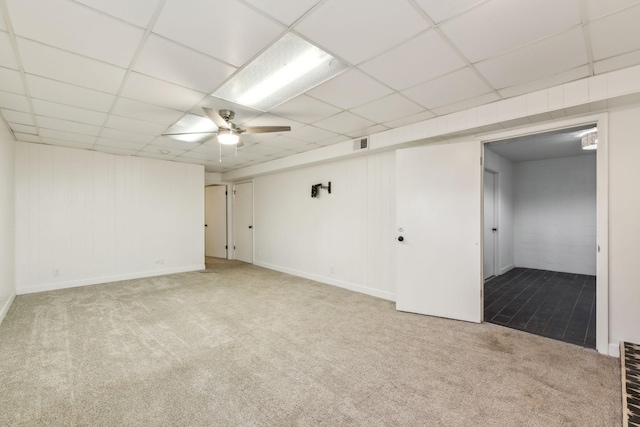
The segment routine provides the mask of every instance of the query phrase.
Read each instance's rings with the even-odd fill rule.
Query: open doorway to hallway
[[[597,236],[596,150],[583,149],[583,140],[588,149],[598,135],[594,124],[589,124],[545,133],[517,137],[485,144],[484,227],[484,320],[489,322],[591,348],[596,348],[596,280]]]

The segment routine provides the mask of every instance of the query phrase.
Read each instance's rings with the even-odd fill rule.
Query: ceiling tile
[[[439,116],[444,115],[463,110],[486,104],[500,100],[500,96],[493,92],[489,92],[480,96],[464,100],[460,102],[452,104],[442,107],[433,109],[433,113]]]
[[[64,50],[76,53],[122,67],[128,67],[145,31],[98,12],[92,10],[76,3],[65,0],[6,0],[13,28],[17,35],[54,46]]]
[[[296,129],[286,135],[292,138],[312,143],[316,143],[319,141],[323,141],[338,136],[334,133],[323,129],[318,128],[314,126],[304,126],[304,127]]]
[[[589,18],[592,21],[603,16],[614,12],[619,11],[630,6],[640,3],[640,0],[609,0],[605,1],[599,0],[586,0],[586,4]]]
[[[446,19],[461,13],[462,12],[477,4],[481,3],[485,0],[449,0],[445,1],[439,0],[415,0],[418,4],[429,16],[434,22],[439,23]]]
[[[435,117],[435,114],[429,111],[425,111],[411,116],[404,117],[396,120],[382,123],[386,126],[390,128],[395,128],[400,127],[419,122]]]
[[[590,75],[589,68],[587,65],[582,66],[534,81],[522,85],[512,86],[499,90],[500,95],[504,97],[510,97],[517,96],[556,86],[572,81],[587,77]]]
[[[218,152],[214,153],[210,153],[198,152],[192,150],[187,152],[182,155],[181,155],[179,160],[183,158],[190,159],[196,159],[205,161],[210,161],[214,160],[218,158]]]
[[[235,0],[191,0],[186,8],[185,3],[179,0],[167,0],[163,9],[153,29],[155,33],[200,51],[237,67],[241,66],[278,37],[285,28],[257,12]]]
[[[158,155],[162,157],[154,157],[157,158],[162,158],[168,156],[176,157],[174,156],[185,154],[186,150],[174,148],[154,146],[152,145],[148,145],[142,149],[140,155],[148,156],[146,153],[152,153]]]
[[[345,134],[352,131],[368,127],[374,125],[375,123],[371,121],[355,115],[346,111],[315,123],[315,126],[325,129],[338,134]]]
[[[170,152],[167,154],[163,154],[159,152],[153,151],[141,151],[136,154],[136,156],[141,157],[167,161],[171,161],[175,160],[176,156],[176,154],[171,152],[171,150],[164,150]],[[177,153],[180,154],[182,153]]]
[[[40,142],[40,138],[38,136],[30,134],[24,134],[19,132],[15,132],[14,134],[17,140],[17,141],[28,142],[38,143]]]
[[[93,144],[89,143],[85,143],[78,141],[65,140],[53,138],[42,138],[43,143],[50,145],[80,149],[85,149],[89,150],[93,148]]]
[[[427,108],[431,109],[444,106],[479,96],[492,90],[467,67],[458,71],[404,91],[402,93]]]
[[[640,49],[640,25],[637,24],[640,19],[640,5],[620,12],[590,23],[588,27],[591,35],[591,44],[595,61]]]
[[[116,96],[53,80],[33,75],[27,74],[26,79],[31,97],[44,100],[77,107],[84,108],[96,111],[109,112]]]
[[[211,57],[156,35],[152,34],[145,44],[140,56],[135,63],[134,70],[153,77],[206,93],[210,93],[235,72],[236,68],[219,61]]]
[[[130,118],[161,124],[168,126],[174,123],[184,114],[183,112],[140,102],[126,98],[120,97],[117,102],[113,110],[113,114]]]
[[[137,154],[139,150],[133,150],[121,148],[106,146],[102,146],[96,145],[92,147],[93,150],[105,153],[119,155],[127,155],[132,156]]]
[[[393,0],[368,0],[364,8],[361,0],[328,0],[297,24],[294,29],[326,49],[353,64],[357,64],[370,58],[408,39],[429,27],[428,23],[415,9],[409,2]]]
[[[53,48],[22,38],[17,38],[17,43],[23,65],[26,73],[42,76],[88,88],[110,93],[117,93],[125,74],[125,70],[118,67]]]
[[[202,143],[193,142],[181,141],[166,137],[157,137],[149,144],[157,147],[161,147],[173,149],[186,151],[187,150],[191,150],[201,145]]]
[[[338,135],[338,136],[322,141],[321,141],[315,143],[322,146],[327,146],[337,144],[343,142],[348,141],[352,138],[342,135]]]
[[[398,119],[415,114],[424,110],[424,108],[397,93],[394,94],[359,107],[350,110],[351,112],[375,122],[380,123],[387,121]]]
[[[502,89],[506,87],[523,84],[562,72],[588,63],[583,34],[581,27],[575,27],[570,31],[548,38],[498,57],[477,63],[475,67],[489,82],[495,89]]]
[[[580,24],[581,22],[578,0],[523,0],[519,1],[505,0],[494,0],[485,3],[443,24],[440,28],[457,46],[471,62],[475,62],[486,59]]]
[[[9,122],[23,124],[31,125],[35,125],[35,123],[32,115],[29,113],[4,109],[0,109],[3,117]]]
[[[284,149],[270,145],[270,142],[260,143],[253,145],[247,149],[242,147],[242,151],[246,149],[249,152],[267,156],[276,155],[287,152]]]
[[[304,145],[295,147],[291,149],[290,150],[296,153],[300,153],[314,150],[320,148],[322,148],[322,146],[311,143]]]
[[[640,49],[632,52],[595,62],[594,65],[594,73],[599,74],[628,67],[640,64]]]
[[[32,99],[32,103],[34,108],[35,114],[55,118],[95,125],[102,126],[107,116],[105,113],[88,110],[37,99]]]
[[[138,143],[127,141],[117,140],[105,138],[100,137],[96,142],[97,146],[109,147],[121,149],[125,149],[134,151],[138,151],[145,147],[148,144],[142,143]]]
[[[306,95],[300,95],[270,111],[271,113],[303,123],[313,123],[339,113],[341,109]]]
[[[49,129],[40,129],[40,135],[44,141],[53,139],[61,141],[79,142],[85,144],[92,144],[96,141],[96,137],[88,135],[74,133],[55,130]]]
[[[6,26],[3,11],[1,7],[0,9],[0,30],[3,31],[7,31],[7,27]]]
[[[150,104],[157,105],[171,109],[182,110],[187,110],[200,101],[206,94],[198,92],[157,79],[132,72],[129,76],[122,92],[122,96],[142,101]]]
[[[30,112],[31,110],[26,96],[0,91],[0,107],[12,110],[22,111],[26,112]]]
[[[286,25],[286,26],[290,26],[320,1],[318,0],[247,0],[247,2]]]
[[[115,115],[111,115],[106,122],[105,127],[133,132],[137,133],[153,135],[157,135],[161,133],[166,129],[166,125],[143,121]]]
[[[392,90],[360,71],[353,69],[310,90],[307,94],[314,97],[343,109],[348,109],[356,107],[380,98],[393,92]]]
[[[9,69],[0,67],[0,90],[13,93],[21,94],[25,94],[21,76],[19,71]]]
[[[427,32],[363,64],[358,67],[396,90],[402,90],[433,79],[465,66],[465,62],[440,36],[436,31],[427,31]],[[399,64],[407,64],[407,66],[399,66]]]
[[[147,27],[160,1],[161,0],[136,0],[133,2],[130,0],[111,0],[107,1],[101,0],[74,0],[88,6],[143,28]]]
[[[88,135],[97,136],[100,134],[101,127],[65,120],[56,119],[42,116],[36,116],[39,128],[44,128]]]
[[[114,129],[105,128],[101,133],[100,137],[104,138],[118,140],[140,143],[149,143],[156,137],[148,135]]]
[[[0,32],[0,66],[15,69],[19,68],[10,40],[8,33],[4,32]],[[2,19],[1,15],[0,19]]]
[[[14,123],[9,123],[9,126],[14,133],[21,133],[28,134],[37,135],[37,129],[33,126]]]
[[[9,38],[9,34],[4,32],[0,32],[0,52],[2,52],[2,55],[0,55],[0,67],[13,68],[15,71],[19,68],[16,59],[11,42]]]
[[[280,136],[269,141],[268,144],[271,146],[287,150],[293,150],[300,147],[310,144],[306,141],[302,141],[284,136]]]
[[[389,129],[383,125],[379,125],[375,125],[353,131],[347,132],[347,135],[354,139],[375,134]]]

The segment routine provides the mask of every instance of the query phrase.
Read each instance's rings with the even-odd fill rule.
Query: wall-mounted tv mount
[[[313,185],[311,187],[311,197],[316,199],[319,195],[319,190],[322,189],[327,189],[329,194],[331,194],[331,182],[329,181],[327,186],[324,186],[322,183]]]

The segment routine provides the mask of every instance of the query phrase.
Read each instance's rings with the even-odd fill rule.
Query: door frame
[[[229,210],[228,189],[228,185],[223,183],[206,183],[204,189],[205,187],[205,223],[207,222],[206,213],[206,188],[216,186],[225,188],[225,239],[226,253],[225,258],[229,260]],[[205,247],[205,257],[206,255],[206,244],[207,238],[205,229],[205,237],[204,241]]]
[[[482,210],[482,219],[483,225],[482,244],[484,245],[484,221],[485,221],[484,214],[484,172],[492,173],[494,180],[493,190],[494,192],[494,225],[497,229],[496,233],[492,233],[494,242],[493,247],[494,256],[493,259],[493,277],[500,275],[499,248],[499,235],[500,231],[499,220],[500,219],[499,214],[499,172],[495,171],[489,168],[483,167],[483,175],[482,188],[483,194],[482,201],[483,205]],[[482,247],[483,256],[483,267],[484,265],[484,246]],[[484,142],[482,151],[484,156]],[[484,282],[484,272],[483,270],[483,284]],[[483,313],[484,311],[484,301],[483,304]],[[482,294],[484,297],[484,288]]]
[[[231,191],[228,191],[229,195],[232,199],[232,220],[230,225],[231,229],[231,238],[229,241],[230,247],[232,250],[228,251],[229,259],[236,259],[236,239],[235,232],[236,216],[237,212],[236,207],[235,194],[236,186],[238,185],[250,183],[252,186],[252,213],[251,211],[252,224],[255,228],[255,185],[253,179],[252,179],[235,182],[229,186]],[[252,232],[252,265],[255,260],[255,232]]]
[[[598,148],[596,154],[596,168],[597,214],[596,233],[597,237],[596,294],[596,349],[600,354],[617,355],[617,344],[609,344],[609,286],[608,209],[609,205],[608,192],[609,173],[608,164],[608,113],[604,113],[591,114],[520,127],[508,130],[478,135],[483,144],[511,138],[531,135],[584,125],[595,124],[598,129]],[[484,148],[482,152],[484,165]]]

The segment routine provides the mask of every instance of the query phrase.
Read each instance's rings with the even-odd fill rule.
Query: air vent
[[[354,151],[360,150],[364,150],[369,148],[369,139],[368,137],[365,137],[354,140]]]

